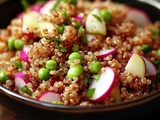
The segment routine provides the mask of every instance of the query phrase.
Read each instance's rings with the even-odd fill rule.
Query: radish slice
[[[146,66],[146,72],[145,76],[155,76],[157,74],[157,70],[154,64],[145,57],[143,56],[141,57],[144,59]]]
[[[78,15],[74,17],[75,19],[81,21],[81,22],[84,27],[85,24],[84,19],[85,18],[79,15]]]
[[[36,4],[32,6],[31,5],[31,10],[34,11],[39,12],[39,10],[43,7],[44,3],[40,3]]]
[[[50,102],[50,103],[54,101],[60,101],[60,94],[58,93],[47,91],[42,94],[41,95],[38,99],[40,101],[46,102]]]
[[[20,52],[20,56],[23,61],[29,62],[28,59],[28,51],[30,50],[29,46],[25,46]]]
[[[143,11],[139,9],[135,8],[130,8],[132,9],[129,9],[127,13],[126,18],[134,21],[136,25],[140,26],[144,26],[150,23],[151,22],[148,15]]]
[[[27,76],[21,72],[19,72],[15,74],[15,86],[19,89],[26,85],[29,81],[30,80],[26,80],[26,78]]]
[[[111,70],[113,69],[109,67],[105,67],[105,71],[101,74],[99,79],[97,80],[94,79],[90,85],[89,87],[89,91],[91,89],[95,89],[95,90],[92,96],[90,98],[89,96],[89,100],[96,102],[99,102],[103,100],[107,95],[111,93],[114,83],[115,79],[115,74],[113,70]]]
[[[40,14],[44,14],[51,15],[51,11],[56,1],[55,0],[51,0],[47,2],[46,2],[43,7],[39,10]]]
[[[113,55],[116,51],[116,49],[112,47],[107,48],[109,49],[101,50],[99,51],[99,55],[97,55],[97,58],[103,58],[111,54]]]

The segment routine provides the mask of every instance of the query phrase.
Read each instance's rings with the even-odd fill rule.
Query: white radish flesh
[[[54,0],[49,0],[49,1],[45,3],[43,7],[41,7],[40,11],[39,9],[40,14],[44,14],[51,15],[51,10],[52,10],[54,5],[56,1]]]
[[[134,21],[136,25],[140,26],[144,26],[150,23],[151,22],[147,14],[143,11],[139,9],[135,8],[132,8],[128,10],[126,17],[127,19],[132,20]]]
[[[133,53],[128,62],[125,68],[125,70],[132,74],[133,76],[137,76],[140,77],[140,78],[145,76],[146,71],[146,67],[145,62],[141,56],[136,53]]]
[[[49,91],[47,91],[43,93],[38,99],[40,101],[46,102],[50,102],[50,103],[54,101],[60,101],[60,94],[58,93],[53,92]]]
[[[97,58],[102,58],[107,57],[107,56],[112,54],[113,55],[116,51],[116,49],[112,47],[110,47],[104,50],[100,50],[98,56],[97,54]]]
[[[109,94],[110,94],[111,91],[113,87],[115,79],[115,74],[113,70],[111,70],[113,69],[109,67],[105,67],[105,71],[101,74],[99,80],[95,80],[95,78],[90,85],[89,88],[90,89],[94,88],[95,90],[93,96],[88,99],[95,102],[103,101],[102,100]]]
[[[30,80],[24,80],[26,79],[26,75],[21,72],[19,72],[15,74],[15,86],[19,89],[25,86],[29,81]]]
[[[86,19],[86,24],[85,22],[86,28],[86,32],[91,34],[95,34],[106,35],[106,26],[102,16],[99,11],[98,9],[95,9],[89,13]]]

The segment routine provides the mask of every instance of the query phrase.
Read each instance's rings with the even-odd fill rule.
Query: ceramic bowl
[[[115,119],[119,120],[124,119],[130,120],[131,119],[144,119],[153,117],[155,114],[158,115],[158,110],[160,110],[160,91],[157,91],[144,97],[135,100],[130,102],[126,102],[105,106],[83,107],[71,106],[55,105],[38,101],[34,100],[24,97],[12,92],[1,86],[0,87],[0,102],[1,106],[5,108],[15,119],[16,120],[115,120]],[[160,20],[160,3],[153,0],[114,0],[114,1],[127,4],[131,6],[136,7],[145,11],[146,11],[152,20],[153,21]],[[22,7],[19,1],[20,0],[9,0],[11,1],[7,1],[0,3],[0,28],[5,28],[9,23],[12,18],[16,16],[18,12],[22,11]]]

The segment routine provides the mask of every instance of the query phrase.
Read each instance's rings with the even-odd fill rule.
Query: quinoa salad
[[[0,29],[0,85],[20,95],[28,98],[53,104],[80,106],[109,105],[115,103],[131,101],[145,96],[160,89],[160,21],[152,22],[145,12],[137,8],[133,8],[129,6],[108,0],[104,1],[97,0],[93,1],[77,0],[53,0],[37,2],[31,5],[24,1],[23,0],[24,11],[18,14],[5,29]]]

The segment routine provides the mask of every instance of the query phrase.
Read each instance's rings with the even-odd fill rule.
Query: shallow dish
[[[44,120],[44,119],[48,120],[52,119],[63,120],[70,120],[74,119],[79,120],[95,120],[99,119],[104,120],[109,119],[107,120],[122,119],[135,119],[137,118],[142,119],[150,113],[156,110],[160,110],[160,103],[159,105],[160,97],[160,91],[157,91],[144,97],[135,100],[130,102],[117,103],[112,105],[103,106],[83,107],[71,106],[55,105],[43,102],[41,102],[24,97],[12,92],[1,86],[0,87],[0,104],[6,109],[14,116],[16,120]],[[127,4],[133,7],[136,7],[141,9],[147,12],[148,16],[149,15],[153,22],[157,20],[160,20],[160,5],[158,2],[154,1],[136,0],[137,1],[121,0],[112,0],[114,1]],[[3,28],[7,26],[12,18],[16,16],[18,12],[19,12],[23,10],[21,5],[19,1],[9,1],[2,3],[0,6],[0,10],[2,14],[0,14],[0,18],[4,18],[5,19],[0,19],[0,23],[3,23],[0,27]]]

